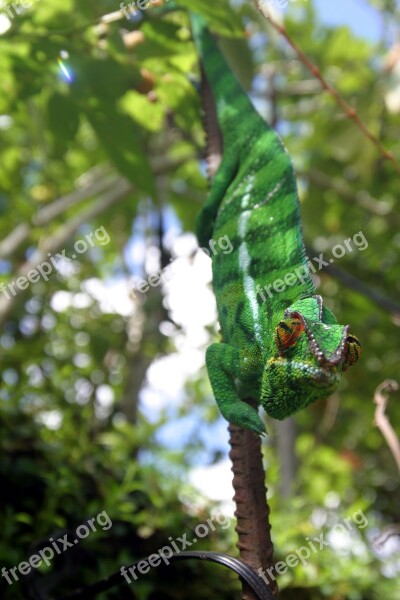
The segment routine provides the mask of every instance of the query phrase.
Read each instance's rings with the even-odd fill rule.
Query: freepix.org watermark
[[[258,570],[258,574],[264,581],[267,585],[276,580],[275,573],[279,575],[283,575],[287,572],[288,568],[294,568],[301,563],[304,567],[308,562],[313,553],[315,554],[327,547],[331,547],[331,542],[325,538],[324,533],[312,538],[308,537],[304,538],[307,543],[286,556],[284,560],[279,561],[273,566],[265,570],[260,567]],[[362,510],[357,511],[349,518],[344,519],[342,523],[338,523],[330,530],[334,532],[349,533],[354,529],[354,525],[363,530],[368,524],[368,520]]]
[[[144,11],[148,9],[152,5],[156,6],[160,6],[169,2],[169,0],[136,0],[130,3],[121,2],[120,7],[121,11],[128,20],[133,16],[134,16],[140,11]]]
[[[46,566],[50,566],[52,560],[56,554],[59,555],[70,548],[79,543],[80,540],[88,537],[90,533],[98,531],[97,524],[104,532],[112,527],[112,522],[105,510],[93,517],[84,524],[79,525],[76,529],[74,539],[68,541],[68,533],[57,539],[49,538],[50,545],[43,548],[29,557],[28,561],[22,561],[15,567],[8,570],[4,566],[1,570],[1,574],[6,580],[9,585],[19,580],[18,574],[25,576],[29,574],[32,569],[39,568],[43,562]]]
[[[141,573],[143,575],[149,572],[151,567],[157,567],[162,563],[168,566],[173,555],[179,553],[196,544],[199,538],[205,538],[210,532],[216,530],[215,522],[223,529],[229,528],[232,519],[221,514],[218,514],[207,519],[206,523],[199,524],[195,527],[194,532],[195,536],[189,541],[186,533],[174,540],[169,536],[170,545],[166,545],[161,548],[155,553],[148,556],[147,559],[140,561],[127,569],[124,565],[120,570],[121,574],[129,584],[132,583],[130,576],[136,581]]]
[[[167,265],[166,267],[156,272],[151,273],[147,279],[148,280],[137,280],[134,286],[134,289],[130,290],[130,294],[135,299],[137,292],[144,294],[148,291],[150,287],[157,287],[162,284],[171,280],[173,276],[172,270],[170,269],[171,265]],[[209,239],[209,248],[199,248],[209,256],[213,255],[214,256],[220,252],[227,255],[233,251],[233,246],[228,236],[224,235],[217,240]],[[175,259],[171,257],[170,262],[174,261]]]
[[[335,262],[335,259],[340,259],[347,253],[353,252],[354,247],[361,251],[365,250],[368,246],[368,242],[361,230],[352,236],[348,238],[340,244],[336,244],[331,250],[332,257],[325,261],[324,253],[320,253],[318,257],[314,257],[308,260],[306,264],[286,273],[283,279],[277,279],[273,282],[262,287],[258,285],[255,291],[265,303],[267,300],[266,293],[270,299],[274,293],[281,293],[287,288],[295,285],[299,280],[304,286],[306,278],[310,277],[310,272],[314,274],[319,271]]]
[[[27,289],[31,283],[36,283],[41,279],[48,280],[54,269],[59,270],[60,264],[70,263],[74,261],[78,255],[84,254],[89,248],[93,248],[97,243],[103,246],[109,243],[110,237],[105,228],[102,226],[86,235],[84,239],[77,240],[74,245],[74,252],[71,257],[66,256],[66,251],[65,249],[55,255],[48,253],[49,261],[45,261],[39,264],[33,269],[29,270],[26,276],[21,276],[7,284],[0,283],[0,292],[9,300],[12,294],[14,297],[18,295],[19,291]]]
[[[18,0],[14,2],[8,3],[4,0],[1,2],[0,0],[0,13],[2,12],[10,19],[14,19],[14,17],[23,14],[39,0]]]

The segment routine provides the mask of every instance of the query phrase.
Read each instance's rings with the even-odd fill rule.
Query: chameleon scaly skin
[[[240,398],[250,394],[261,403],[267,413],[274,418],[283,419],[314,401],[328,397],[336,389],[343,371],[357,360],[361,350],[358,339],[348,333],[348,326],[339,325],[334,316],[323,304],[322,298],[317,295],[309,272],[302,235],[297,189],[290,157],[276,133],[260,116],[235,78],[202,18],[192,14],[193,37],[215,101],[217,117],[223,140],[223,158],[213,180],[209,196],[197,222],[197,236],[202,247],[227,235],[233,247],[232,253],[216,253],[212,260],[213,284],[223,341],[207,348],[206,364],[215,398],[222,415],[230,422],[262,434],[266,430],[258,412]]]

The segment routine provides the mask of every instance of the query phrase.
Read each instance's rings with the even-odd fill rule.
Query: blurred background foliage
[[[0,594],[6,598],[33,598],[33,575],[48,599],[93,582],[150,553],[186,532],[190,538],[196,525],[218,512],[232,515],[226,425],[217,414],[204,367],[204,350],[219,332],[211,293],[209,259],[196,248],[193,235],[194,219],[206,196],[204,142],[198,93],[198,67],[185,12],[160,13],[157,3],[127,20],[113,1],[40,0],[19,15],[13,8],[0,12],[0,88],[0,282],[6,285],[58,252],[73,256],[75,243],[101,227],[109,236],[71,262],[61,258],[50,276],[16,295],[0,293],[1,353],[0,421],[1,567],[12,568],[42,547],[105,510],[114,524],[108,531],[99,530],[54,561],[48,570],[41,568],[10,586],[1,579]],[[334,272],[316,272],[318,289],[341,322],[348,322],[363,344],[363,358],[344,378],[338,393],[280,424],[268,419],[264,451],[276,559],[281,559],[305,543],[305,537],[324,534],[332,543],[307,563],[288,570],[279,580],[282,599],[394,599],[399,597],[400,544],[394,536],[379,547],[373,540],[387,527],[400,522],[399,473],[380,432],[374,426],[374,390],[383,380],[398,376],[400,314],[398,173],[343,114],[284,41],[248,2],[182,0],[181,5],[203,12],[214,31],[227,35],[223,49],[259,109],[281,133],[298,173],[304,233],[310,256],[325,252],[362,230],[369,247],[344,255]],[[337,12],[358,4],[380,23],[379,40],[357,34],[351,26],[327,23],[321,16],[321,1],[272,2],[268,4],[297,43],[385,145],[400,159],[400,89],[399,8],[394,0],[338,2]],[[169,569],[160,568],[100,598],[179,599],[240,597],[238,581],[214,567],[186,563]],[[233,519],[229,529],[211,533],[195,547],[236,553]],[[171,281],[149,287],[147,294],[136,293],[138,281],[171,265]],[[369,525],[340,536],[333,526],[363,510]],[[399,394],[393,396],[388,410],[394,428],[400,430]],[[221,472],[228,473],[222,505],[213,492]],[[194,473],[201,474],[202,485],[196,487]]]

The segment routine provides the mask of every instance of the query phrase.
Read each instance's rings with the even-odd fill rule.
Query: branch
[[[113,190],[107,193],[98,199],[87,209],[76,216],[71,218],[65,225],[58,229],[56,233],[43,243],[42,250],[37,250],[35,254],[47,256],[47,253],[53,253],[60,249],[76,232],[81,225],[95,218],[115,203],[119,202],[122,199],[129,193],[133,191],[133,186],[126,180],[123,179],[113,186]]]
[[[265,4],[265,0],[254,0],[259,10],[272,26],[281,36],[285,38],[288,43],[295,52],[301,61],[321,84],[322,88],[326,90],[334,99],[340,108],[344,111],[348,118],[352,119],[365,136],[377,147],[382,157],[392,163],[396,171],[400,173],[400,165],[394,157],[393,153],[385,148],[378,138],[371,132],[358,115],[355,109],[346,102],[335,88],[326,81],[318,67],[312,62],[289,35],[284,26],[280,24],[273,18]]]
[[[87,181],[87,185],[83,188],[75,190],[71,193],[61,197],[54,201],[49,205],[39,210],[36,215],[32,218],[32,223],[36,226],[44,226],[63,213],[72,206],[100,193],[113,186],[117,183],[117,179],[110,177],[99,179],[99,169],[95,168],[90,172],[79,178]],[[100,168],[104,170],[104,165]]]
[[[313,79],[294,82],[287,82],[284,87],[276,87],[275,93],[277,97],[298,96],[302,96],[315,95],[321,92],[321,87],[319,82]],[[264,75],[268,80],[272,73],[278,72],[288,68],[287,63],[283,65],[283,61],[274,61],[272,64],[270,63],[262,65],[259,72],[263,77]],[[256,93],[254,94],[257,98],[260,95]],[[300,63],[294,61],[296,65]]]
[[[85,183],[84,187],[80,188],[65,196],[59,198],[48,205],[42,208],[32,217],[31,222],[33,226],[43,226],[48,224],[52,220],[63,213],[70,207],[80,202],[84,201],[114,185],[117,181],[110,178],[106,178],[99,179],[99,175],[104,173],[104,165],[92,169],[78,178],[77,183]],[[22,244],[28,240],[33,228],[27,223],[21,223],[0,243],[0,259],[12,255]]]
[[[105,165],[99,165],[80,176],[77,181],[78,186],[84,184],[84,187],[77,189],[70,193],[55,200],[47,206],[41,209],[32,217],[31,222],[33,226],[44,226],[50,223],[52,220],[61,215],[69,208],[111,188],[114,188],[124,182],[128,182],[122,177],[112,177],[110,176],[99,178],[104,173]],[[13,254],[22,244],[28,240],[33,228],[27,223],[21,223],[0,243],[0,258],[4,258]],[[178,157],[157,157],[152,160],[152,168],[155,174],[161,174],[177,168],[193,157],[190,155]]]
[[[339,394],[335,393],[329,397],[326,403],[324,412],[322,420],[318,428],[318,432],[321,432],[321,434],[326,435],[331,430],[335,423],[337,417],[339,406]]]
[[[400,304],[389,298],[379,291],[373,288],[356,277],[336,265],[331,264],[322,268],[322,271],[342,282],[343,284],[368,298],[381,308],[390,312],[393,316],[398,318],[400,315]],[[307,246],[307,253],[309,256],[315,253],[313,249]]]
[[[377,538],[373,539],[373,543],[375,547],[376,546],[380,547],[384,545],[388,539],[394,536],[400,536],[400,524],[393,524],[395,525],[390,525],[386,526]]]
[[[398,390],[399,386],[397,382],[389,379],[381,383],[377,388],[375,392],[374,401],[377,407],[375,413],[375,424],[380,430],[393,456],[399,470],[400,472],[400,441],[391,425],[389,420],[385,413],[387,406],[389,394]]]
[[[269,515],[270,511],[266,496],[265,477],[262,458],[260,437],[249,430],[230,424],[229,428],[231,450],[229,455],[232,462],[234,497],[236,508],[235,515],[237,520],[236,531],[238,535],[238,546],[240,554],[240,559],[265,578],[267,570],[273,566],[273,546],[270,533]],[[254,593],[243,583],[243,593],[242,600],[256,600]],[[275,596],[279,590],[274,579],[269,585],[270,592]],[[252,400],[247,400],[248,403],[254,404]]]
[[[332,190],[342,197],[345,200],[353,204],[356,203],[363,208],[374,214],[385,216],[389,214],[391,210],[391,208],[385,200],[379,200],[373,197],[365,190],[360,190],[356,193],[354,193],[350,186],[342,180],[331,178],[324,173],[316,169],[311,169],[307,171],[297,171],[298,175],[304,178],[318,186],[323,188]],[[396,216],[393,214],[390,217],[391,219]]]
[[[30,226],[26,223],[20,223],[9,235],[0,242],[0,258],[5,258],[13,254],[28,237],[30,232]]]
[[[82,202],[99,193],[103,192],[107,189],[116,185],[117,180],[107,179],[100,180],[97,178],[87,186],[81,189],[76,190],[70,194],[59,198],[47,206],[39,210],[35,216],[33,216],[31,221],[34,226],[42,226],[46,225],[73,205]],[[23,244],[28,240],[32,231],[32,226],[27,223],[21,223],[0,243],[0,258],[4,258],[11,255]]]
[[[116,203],[123,199],[133,188],[129,182],[122,180],[113,190],[102,197],[93,205],[78,215],[72,218],[64,225],[58,229],[54,235],[44,242],[42,248],[36,249],[31,258],[18,269],[18,276],[26,277],[28,273],[42,263],[48,261],[48,253],[52,254],[61,249],[82,224],[94,218]],[[4,294],[0,295],[0,326],[5,320],[14,306],[17,300],[27,290],[19,290],[15,296],[8,294],[8,298]]]
[[[219,126],[214,98],[210,85],[208,81],[203,67],[201,65],[201,96],[203,112],[203,125],[206,136],[206,149],[207,175],[210,181],[214,177],[222,160],[223,145],[222,135]]]
[[[379,428],[392,454],[397,466],[400,472],[400,441],[391,425],[389,420],[386,414],[386,410],[388,402],[388,395],[393,392],[398,391],[399,387],[397,381],[388,379],[381,383],[376,389],[374,397],[374,402],[376,405],[374,425]],[[400,534],[400,524],[387,525],[378,537],[373,540],[373,544],[378,547],[384,545],[389,538]]]

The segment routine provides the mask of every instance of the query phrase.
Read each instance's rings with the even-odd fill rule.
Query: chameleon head
[[[338,324],[333,314],[324,307],[320,296],[313,296],[299,301],[289,307],[285,312],[275,331],[275,340],[276,351],[274,356],[268,360],[264,370],[260,400],[268,415],[278,419],[283,419],[314,401],[327,398],[337,387],[342,373],[358,359],[361,353],[361,347],[357,338],[348,332],[349,327]]]

